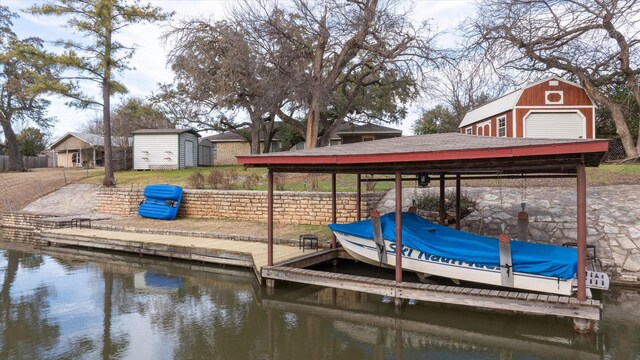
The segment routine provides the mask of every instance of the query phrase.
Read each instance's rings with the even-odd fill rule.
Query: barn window
[[[563,103],[563,91],[546,91],[545,94],[545,104],[548,105],[562,105]]]
[[[467,128],[466,130],[466,134],[468,135],[472,135],[472,128]]]
[[[505,137],[506,135],[506,116],[502,116],[497,119],[498,126],[497,127],[497,133],[499,137]]]

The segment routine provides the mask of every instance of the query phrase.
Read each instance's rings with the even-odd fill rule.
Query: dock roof
[[[480,173],[500,171],[507,173],[574,173],[577,164],[582,163],[587,166],[598,166],[608,147],[608,140],[580,139],[547,139],[487,137],[453,133],[446,133],[393,138],[350,144],[304,150],[253,155],[238,156],[238,162],[251,167],[266,167],[275,171],[288,172],[382,173],[405,172]]]

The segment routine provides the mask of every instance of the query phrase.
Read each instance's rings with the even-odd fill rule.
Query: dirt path
[[[15,211],[21,209],[35,200],[47,194],[59,189],[68,183],[82,179],[87,177],[87,171],[83,169],[42,168],[40,169],[33,169],[27,172],[0,172],[0,218],[5,211]],[[95,176],[102,173],[102,169],[93,169],[88,171],[89,176]]]

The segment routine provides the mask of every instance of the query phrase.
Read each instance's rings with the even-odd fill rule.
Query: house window
[[[340,140],[332,140],[331,142],[330,140],[330,145],[328,146],[335,146],[340,145]]]
[[[364,142],[368,141],[372,141],[375,140],[375,136],[373,135],[363,135],[362,137],[362,141]]]
[[[466,134],[468,135],[472,135],[472,128],[467,128],[466,130]]]
[[[280,152],[281,150],[280,143],[278,142],[272,142],[270,152]]]
[[[217,143],[212,143],[211,152],[212,150],[212,160],[216,160],[217,158]]]
[[[300,142],[295,145],[295,149],[297,150],[301,150],[305,149],[306,145],[304,141],[303,141],[301,142]]]
[[[497,133],[499,137],[505,137],[506,135],[506,116],[502,116],[497,119]]]

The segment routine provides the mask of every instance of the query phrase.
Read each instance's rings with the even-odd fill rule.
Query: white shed
[[[212,160],[212,150],[213,146],[211,140],[204,138],[199,138],[198,141],[198,166],[209,166],[213,165]]]
[[[200,136],[194,129],[141,129],[132,132],[133,138],[133,154],[134,170],[167,170],[182,169],[197,166],[198,152],[198,139]]]

